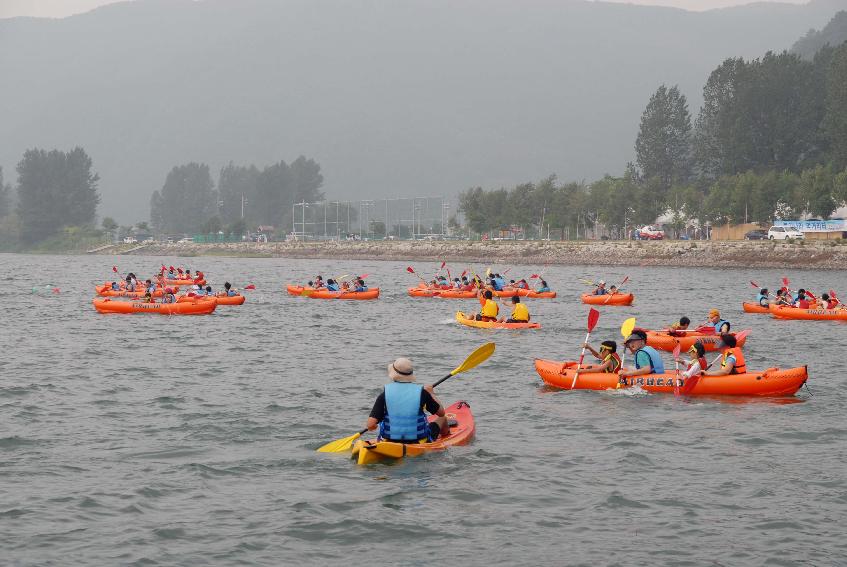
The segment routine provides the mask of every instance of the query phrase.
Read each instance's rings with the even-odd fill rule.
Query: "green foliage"
[[[829,69],[829,74],[826,86],[826,110],[822,126],[823,134],[829,145],[831,158],[836,167],[840,169],[847,166],[847,42],[833,53]]]
[[[6,217],[11,211],[11,187],[4,183],[3,172],[2,166],[0,168],[0,219]]]
[[[255,166],[237,166],[230,162],[227,166],[221,169],[219,177],[218,188],[220,203],[220,217],[224,223],[231,224],[242,217],[242,209],[246,215],[251,214],[251,200],[255,198],[258,177],[260,172]]]
[[[678,85],[669,89],[663,84],[652,96],[642,116],[638,135],[635,146],[638,164],[644,177],[656,179],[665,189],[675,183],[687,181],[690,175],[691,139],[691,118],[688,110],[686,97],[680,93]]]
[[[247,231],[247,224],[246,220],[242,218],[238,218],[227,226],[225,230],[225,234],[232,235],[243,236]]]
[[[217,212],[217,198],[207,164],[191,163],[174,167],[169,173],[160,193],[155,192],[151,198],[151,222],[157,229],[170,233],[196,233],[208,219]]]
[[[111,232],[118,228],[119,225],[117,223],[112,217],[104,217],[101,223],[102,228],[107,232]]]
[[[63,226],[84,226],[94,222],[100,198],[97,191],[98,175],[92,171],[92,161],[82,148],[77,147],[66,153],[58,150],[46,151],[39,149],[27,150],[17,166],[18,178],[18,214],[21,224],[21,239],[26,244],[32,244],[56,234]]]
[[[821,31],[811,30],[802,38],[795,43],[791,51],[806,59],[811,60],[822,49],[828,46],[833,47],[837,47],[847,41],[847,11],[839,11]]]

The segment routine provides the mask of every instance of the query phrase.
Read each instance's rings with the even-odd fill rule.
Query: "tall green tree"
[[[638,165],[645,178],[656,178],[661,186],[667,190],[674,183],[687,181],[691,173],[691,118],[688,108],[686,97],[680,93],[678,86],[674,86],[669,89],[663,84],[651,97],[642,115],[635,147]]]
[[[738,152],[732,142],[738,143],[738,120],[736,116],[739,84],[747,66],[742,58],[729,58],[711,73],[703,90],[704,101],[696,121],[693,139],[694,167],[699,176],[713,179],[724,173],[738,169],[734,157]]]
[[[822,131],[828,143],[831,161],[840,170],[847,166],[847,42],[833,53],[828,73],[826,89],[826,107],[825,114],[822,124]]]
[[[154,204],[161,213],[161,225],[163,230],[170,233],[191,233],[199,231],[207,220],[217,213],[217,197],[207,164],[192,163],[176,166],[168,174],[160,194],[160,202],[154,203],[155,195],[151,198],[151,222],[155,227],[157,220],[153,214]]]
[[[10,213],[11,187],[4,182],[3,171],[2,167],[0,167],[0,219],[6,216]]]
[[[100,198],[97,188],[99,175],[92,170],[93,162],[81,147],[77,147],[66,153],[58,150],[45,151],[40,149],[27,150],[17,166],[18,178],[18,214],[21,224],[21,240],[26,243],[33,243],[57,233],[63,226],[82,226],[94,223]]]
[[[230,162],[226,167],[222,168],[219,175],[218,190],[220,201],[220,212],[221,220],[226,224],[230,224],[241,218],[243,209],[247,219],[255,217],[251,210],[251,206],[256,196],[258,176],[260,172],[254,165],[246,166],[237,166]]]

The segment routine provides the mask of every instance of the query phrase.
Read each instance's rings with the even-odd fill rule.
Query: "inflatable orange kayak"
[[[654,331],[641,329],[647,333],[647,344],[659,350],[672,352],[678,343],[682,351],[684,352],[691,348],[695,342],[701,342],[707,352],[713,352],[719,350],[720,339],[720,335],[716,334],[710,334],[694,331]],[[735,333],[729,333],[736,338],[738,347],[743,347],[750,330],[746,330]]]
[[[531,289],[515,288],[505,288],[500,291],[493,291],[493,294],[499,297],[511,297],[516,295],[522,297],[533,298],[537,299],[542,298],[556,298],[557,294],[555,291],[543,292],[538,292]]]
[[[470,327],[492,329],[537,329],[541,328],[541,324],[532,322],[524,323],[504,323],[489,321],[477,321],[474,319],[468,319],[467,315],[462,311],[457,312],[455,317],[457,322]]]
[[[477,297],[477,293],[474,291],[464,291],[456,289],[438,289],[419,287],[408,288],[408,295],[412,297],[423,297],[428,298],[435,297],[457,299],[473,299]]]
[[[448,447],[468,444],[473,439],[475,431],[475,424],[473,415],[467,402],[459,401],[444,409],[451,425],[449,434],[429,443],[410,443],[406,444],[382,440],[366,440],[358,439],[352,447],[351,456],[361,465],[371,464],[388,460],[396,460],[406,457],[415,457],[427,453],[446,450]],[[432,421],[434,417],[430,416],[428,420]]]
[[[765,314],[769,313],[769,307],[765,306],[761,306],[760,304],[751,302],[743,302],[742,305],[743,311],[747,313]]]
[[[246,300],[245,296],[241,295],[231,296],[220,295],[211,297],[205,296],[196,297],[188,296],[181,296],[176,299],[178,303],[190,302],[192,301],[206,299],[204,300],[215,299],[217,305],[242,305]]]
[[[170,315],[203,315],[213,313],[218,303],[213,298],[184,302],[171,303],[167,304],[130,301],[116,301],[109,298],[103,299],[94,299],[93,304],[96,310],[101,313],[116,313],[125,314],[136,313]]]
[[[769,307],[769,311],[773,317],[781,319],[808,320],[824,320],[847,321],[847,309],[825,309],[821,308],[817,309],[802,309],[794,307],[771,304]]]
[[[379,288],[371,288],[364,292],[344,291],[335,292],[326,290],[325,288],[318,289],[302,286],[288,285],[287,290],[290,295],[297,296],[308,297],[314,299],[333,299],[356,300],[372,300],[379,298]]]
[[[790,396],[795,394],[808,378],[806,366],[786,369],[772,368],[763,371],[721,376],[700,376],[688,383],[683,377],[677,378],[675,373],[654,374],[635,377],[621,378],[617,373],[591,372],[593,366],[583,366],[580,371],[574,389],[597,390],[611,390],[638,386],[646,391],[658,393],[673,393],[676,385],[684,395],[772,396]],[[571,389],[577,364],[575,361],[556,361],[535,359],[535,369],[546,385],[564,389]]]
[[[584,304],[595,305],[631,306],[635,296],[631,293],[621,293],[601,295],[595,295],[587,293],[581,295],[581,299]]]

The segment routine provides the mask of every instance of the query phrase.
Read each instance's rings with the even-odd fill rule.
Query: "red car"
[[[643,240],[662,240],[665,236],[664,231],[652,225],[648,225],[643,227],[639,230],[639,237]]]

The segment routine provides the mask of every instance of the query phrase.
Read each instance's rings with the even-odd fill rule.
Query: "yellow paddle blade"
[[[486,271],[486,277],[490,277],[491,272],[491,268],[489,266]]]
[[[304,297],[307,297],[311,295],[315,290],[307,289],[303,289],[300,295]]]
[[[360,432],[348,437],[330,442],[317,449],[318,452],[324,452],[333,453],[349,451],[356,439],[360,437],[362,433]]]
[[[636,318],[633,317],[625,320],[621,327],[620,331],[625,340],[631,334],[636,324]]]
[[[477,366],[489,358],[495,352],[495,343],[487,343],[478,348],[465,359],[465,361],[450,373],[451,376],[471,369]]]

